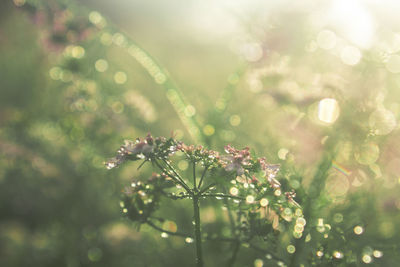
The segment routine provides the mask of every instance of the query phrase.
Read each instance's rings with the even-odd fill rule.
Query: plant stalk
[[[200,226],[201,228],[200,221],[199,198],[199,195],[196,193],[194,193],[193,196],[194,219],[194,231],[196,250],[196,266],[198,267],[202,267],[204,266],[203,259],[202,250],[201,231]]]

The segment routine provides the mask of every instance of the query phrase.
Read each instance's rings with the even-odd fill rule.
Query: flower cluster
[[[123,212],[130,220],[134,221],[145,222],[152,214],[158,207],[161,196],[165,194],[164,189],[176,186],[166,175],[161,175],[154,172],[151,177],[145,182],[137,181],[132,181],[130,185],[124,188],[123,199],[120,204]]]
[[[161,175],[155,174],[147,181],[134,182],[125,189],[124,199],[122,208],[124,212],[131,220],[145,223],[156,210],[161,197],[166,197],[173,200],[189,198],[193,198],[196,194],[201,194],[196,197],[205,198],[209,197],[219,199],[225,198],[237,204],[234,208],[241,220],[246,226],[241,225],[237,230],[241,233],[241,238],[245,239],[249,238],[255,234],[265,237],[272,231],[280,230],[280,220],[288,223],[295,222],[303,216],[300,205],[294,199],[296,195],[293,190],[288,192],[283,191],[281,183],[277,179],[277,175],[280,169],[280,165],[267,163],[265,158],[252,157],[249,147],[239,150],[229,145],[225,146],[226,154],[220,155],[217,151],[209,150],[201,146],[187,145],[172,138],[167,139],[162,137],[154,138],[149,134],[144,138],[135,140],[137,142],[128,141],[117,151],[117,155],[106,163],[108,169],[116,167],[126,160],[149,162],[160,171]],[[173,160],[182,161],[182,156],[194,168],[190,172],[194,182],[183,175],[174,167]]]
[[[275,179],[276,176],[280,169],[280,165],[278,164],[269,164],[267,163],[265,158],[259,158],[258,161],[263,172],[269,184],[274,188],[280,188],[281,185],[280,182]]]
[[[219,152],[212,150],[207,149],[200,145],[198,146],[191,145],[187,145],[180,141],[181,142],[177,142],[176,149],[178,151],[179,151],[183,152],[187,159],[191,161],[198,162],[200,162],[203,166],[207,166],[208,167],[214,164],[217,164],[220,158]]]
[[[228,155],[221,157],[221,163],[227,172],[235,171],[238,176],[243,175],[245,171],[244,167],[248,166],[250,164],[251,160],[250,151],[249,153],[249,148],[247,147],[242,150],[238,150],[229,145],[225,146],[225,151]]]
[[[149,160],[155,157],[162,158],[166,158],[172,154],[176,151],[175,145],[176,141],[172,139],[167,139],[163,137],[159,137],[154,139],[149,133],[144,139],[136,139],[136,142],[125,140],[125,144],[120,147],[117,151],[117,155],[109,160],[105,164],[108,170],[117,167],[122,163],[128,159],[133,161],[142,159]]]

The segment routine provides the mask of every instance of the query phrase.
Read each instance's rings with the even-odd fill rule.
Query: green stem
[[[146,221],[146,224],[153,228],[154,229],[163,233],[167,233],[168,235],[184,237],[184,238],[189,237],[191,236],[184,233],[178,232],[174,232],[166,230],[165,230],[162,228],[156,225],[152,222],[150,221]]]
[[[201,230],[200,227],[201,227],[200,222],[199,198],[199,196],[197,193],[193,194],[193,198],[194,218],[194,233],[195,237],[196,253],[196,266],[198,267],[202,267],[204,266],[202,252]]]
[[[202,196],[211,197],[221,198],[232,199],[245,200],[245,198],[243,197],[230,195],[219,193],[205,193],[203,194],[202,195]]]
[[[155,159],[153,159],[152,162],[154,162],[159,169],[166,174],[171,178],[177,182],[179,184],[185,189],[187,193],[190,193],[190,189],[182,179],[178,176],[175,177],[174,175],[170,174],[168,170],[167,170]]]
[[[200,190],[200,194],[203,194],[201,193],[205,192],[212,187],[216,185],[216,183],[212,183],[210,184],[204,188]]]
[[[239,240],[238,240],[234,243],[233,248],[233,252],[231,257],[228,262],[226,266],[229,267],[233,267],[236,260],[237,256],[238,253],[240,248],[240,244],[241,244]]]
[[[203,180],[207,171],[209,167],[210,166],[205,166],[205,167],[202,174],[200,181],[198,185],[198,189],[200,190]]]
[[[196,181],[196,171],[195,166],[196,168],[196,164],[197,163],[193,162],[193,188],[197,188]]]
[[[185,188],[190,191],[190,190],[184,181],[184,180],[171,164],[166,160],[164,159],[163,161],[176,176],[182,183],[186,185],[186,187]]]

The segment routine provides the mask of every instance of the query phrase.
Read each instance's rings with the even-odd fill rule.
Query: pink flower
[[[258,160],[260,164],[261,168],[264,172],[264,174],[269,184],[274,188],[279,188],[281,185],[279,181],[275,179],[276,176],[280,169],[280,165],[278,164],[271,164],[267,163],[265,158],[260,158]]]
[[[154,149],[154,145],[152,136],[149,133],[146,138],[141,140],[139,139],[135,142],[129,140],[125,140],[124,146],[121,146],[117,152],[117,156],[111,159],[105,163],[107,169],[111,169],[116,167],[120,165],[121,163],[125,161],[128,156],[136,156],[137,159],[148,157],[153,153]]]
[[[249,149],[248,147],[247,147],[242,150],[238,150],[234,148],[229,145],[228,145],[226,146],[225,147],[225,152],[229,154],[229,155],[222,156],[220,161],[226,171],[231,172],[231,171],[235,171],[238,176],[244,174],[245,170],[242,166],[246,166],[250,164],[251,160]]]

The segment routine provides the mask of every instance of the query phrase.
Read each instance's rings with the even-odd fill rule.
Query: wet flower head
[[[130,140],[125,140],[123,145],[117,150],[117,155],[109,160],[105,164],[108,170],[117,167],[122,163],[128,158],[131,158],[132,160],[148,158],[150,157],[154,150],[154,140],[152,136],[148,134],[145,139],[138,139],[134,142]]]
[[[260,158],[258,161],[260,165],[269,184],[274,188],[279,188],[281,185],[279,181],[275,179],[276,176],[280,169],[280,165],[278,164],[271,164],[267,163],[265,158]]]
[[[225,147],[225,151],[228,155],[221,157],[221,163],[227,172],[235,171],[238,176],[245,174],[245,170],[244,166],[248,166],[251,162],[251,158],[248,146],[242,150],[238,150],[229,145],[228,145],[226,146]]]

